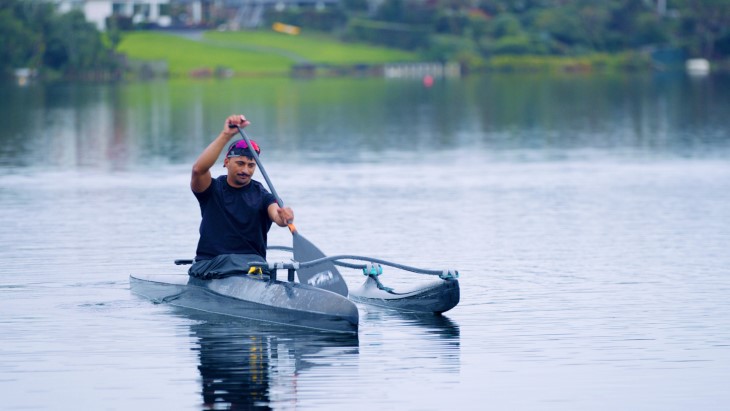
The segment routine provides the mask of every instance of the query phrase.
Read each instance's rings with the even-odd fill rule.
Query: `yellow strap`
[[[263,273],[261,267],[250,267],[248,274],[261,274]]]

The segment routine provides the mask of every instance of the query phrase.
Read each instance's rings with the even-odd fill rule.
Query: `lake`
[[[436,81],[432,88],[410,79],[241,79],[114,84],[0,85],[0,260],[0,409],[36,409],[352,409],[720,410],[728,407],[727,377],[730,369],[730,76],[689,77],[683,73],[654,74],[545,76],[508,74]],[[185,273],[171,261],[194,256],[200,213],[188,186],[191,164],[232,113],[244,113],[253,122],[246,132],[262,146],[261,158],[279,194],[295,211],[298,230],[327,254],[365,255],[424,268],[454,268],[460,271],[461,303],[441,317],[406,314],[360,305],[360,328],[356,337],[183,311],[141,298],[129,292],[129,274]],[[383,282],[396,288],[424,280],[423,276],[385,268]],[[272,227],[269,244],[291,245],[289,230]],[[365,281],[361,272],[342,270],[350,289]]]

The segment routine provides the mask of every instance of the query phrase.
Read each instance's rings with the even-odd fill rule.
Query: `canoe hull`
[[[253,276],[234,276],[221,279],[203,280],[183,275],[150,275],[148,276],[130,276],[130,288],[132,292],[156,302],[200,311],[294,326],[339,332],[356,333],[358,328],[359,316],[356,305],[351,301],[335,293],[303,284],[270,280]]]
[[[372,277],[368,277],[364,284],[357,289],[350,291],[349,298],[355,302],[383,307],[400,311],[441,314],[453,308],[460,302],[460,289],[458,279],[437,280],[409,291],[401,292],[386,291],[379,288],[377,283]]]

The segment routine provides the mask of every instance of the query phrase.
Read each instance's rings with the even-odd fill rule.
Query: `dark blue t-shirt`
[[[202,220],[200,226],[200,237],[197,248],[196,255],[197,260],[210,259],[222,254],[257,254],[265,259],[266,255],[267,234],[272,224],[267,211],[269,206],[276,201],[275,197],[266,190],[261,183],[253,180],[247,185],[241,188],[231,187],[226,180],[227,176],[223,175],[211,180],[210,186],[202,193],[194,193],[200,205]]]

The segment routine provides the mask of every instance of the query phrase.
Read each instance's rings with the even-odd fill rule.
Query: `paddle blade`
[[[304,268],[300,268],[297,272],[300,283],[307,284],[323,289],[331,291],[346,297],[348,296],[348,289],[344,280],[334,264],[331,262],[326,262],[315,266]],[[313,261],[327,256],[305,238],[296,231],[292,232],[293,238],[293,255],[295,260],[300,262]]]

